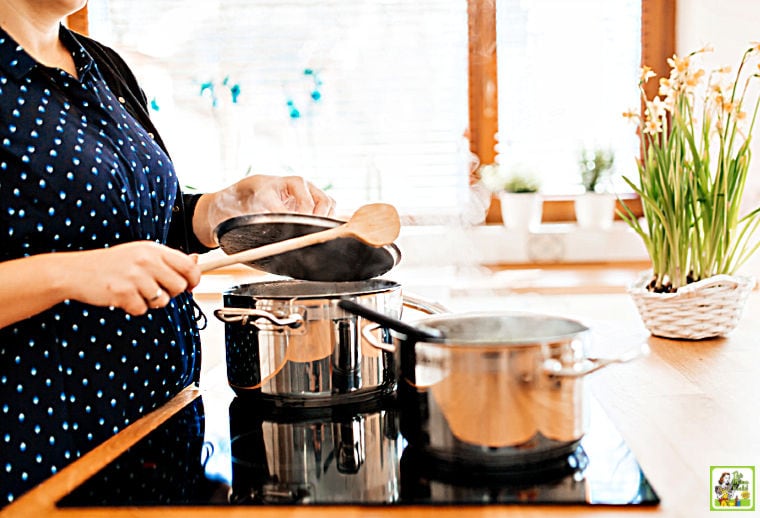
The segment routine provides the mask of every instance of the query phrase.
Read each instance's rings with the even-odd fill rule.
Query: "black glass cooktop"
[[[228,505],[442,505],[535,504],[648,506],[660,501],[626,444],[599,405],[592,400],[589,430],[582,440],[562,456],[525,469],[468,471],[430,459],[407,444],[399,430],[398,415],[392,401],[381,401],[358,408],[314,410],[307,415],[260,407],[255,400],[237,398],[231,393],[205,393],[57,503],[58,507]]]

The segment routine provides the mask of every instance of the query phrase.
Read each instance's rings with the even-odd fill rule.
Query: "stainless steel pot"
[[[389,280],[372,279],[358,282],[317,282],[292,280],[252,283],[232,288],[223,294],[224,308],[215,311],[215,315],[225,323],[226,362],[228,383],[240,395],[253,394],[278,404],[313,407],[359,402],[395,392],[396,381],[393,355],[379,348],[369,346],[361,337],[360,329],[366,324],[362,319],[337,307],[337,300],[348,298],[398,319],[405,304],[429,313],[443,309],[408,296],[402,296],[400,284]],[[391,341],[386,329],[380,340]]]
[[[413,327],[442,334],[442,338],[426,338],[392,329],[393,344],[380,343],[373,333],[378,325],[365,326],[362,334],[374,346],[388,353],[395,352],[399,370],[398,396],[401,406],[401,431],[410,444],[431,457],[453,463],[500,467],[544,461],[572,453],[587,429],[588,421],[587,393],[584,388],[585,376],[611,363],[626,361],[642,353],[638,351],[624,357],[601,360],[587,357],[589,328],[571,319],[531,314],[494,312],[437,315],[416,321]]]

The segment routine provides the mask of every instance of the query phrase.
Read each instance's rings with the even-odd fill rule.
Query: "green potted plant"
[[[579,154],[578,163],[581,181],[583,187],[585,192],[606,192],[604,182],[609,179],[614,170],[615,156],[614,152],[611,148],[597,147],[591,148],[583,147]]]
[[[580,179],[584,192],[574,200],[574,204],[577,224],[584,228],[598,228],[605,229],[611,227],[614,219],[616,196],[608,190],[608,182],[614,171],[615,154],[612,149],[601,147],[589,148],[585,147],[580,150],[578,162]]]
[[[641,144],[637,181],[624,177],[629,186],[640,196],[644,217],[640,221],[624,203],[620,215],[643,240],[652,263],[652,270],[630,289],[644,322],[653,334],[673,338],[699,339],[727,334],[738,323],[747,295],[756,281],[736,273],[760,245],[753,237],[760,223],[760,208],[740,214],[750,160],[750,143],[760,101],[747,98],[750,84],[758,78],[755,62],[760,54],[760,45],[745,50],[735,74],[731,75],[726,68],[705,72],[694,62],[706,48],[682,58],[675,56],[669,60],[670,76],[660,79],[659,95],[649,100],[642,86],[655,75],[648,67],[643,67],[639,85],[643,102],[643,112],[630,112],[625,115],[636,122]]]
[[[537,174],[525,165],[519,164],[504,166],[495,163],[480,165],[480,175],[485,185],[499,197],[503,224],[508,228],[525,231],[540,224],[542,215],[542,199],[540,195],[540,181]]]

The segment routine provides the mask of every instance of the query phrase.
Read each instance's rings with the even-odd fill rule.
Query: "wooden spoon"
[[[339,226],[258,247],[221,257],[200,261],[201,272],[205,272],[236,263],[246,263],[293,250],[310,246],[343,237],[352,237],[374,247],[381,247],[392,243],[398,237],[400,230],[400,219],[397,211],[392,205],[381,203],[363,205],[353,214],[349,220]]]

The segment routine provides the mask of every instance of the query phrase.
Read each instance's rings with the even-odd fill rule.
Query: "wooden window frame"
[[[495,0],[468,0],[468,10],[469,62],[468,67],[470,147],[484,165],[495,161],[498,126],[498,89]],[[676,31],[676,0],[642,0],[641,25],[641,63],[649,66],[659,75],[666,75],[668,71],[667,59],[675,53]],[[543,222],[575,220],[572,197],[554,196],[545,200]],[[87,35],[89,31],[87,4],[81,9],[67,18],[67,25],[74,31]],[[498,198],[494,196],[485,223],[501,223],[501,213]],[[627,204],[640,215],[640,202],[634,194],[625,198]],[[656,82],[649,82],[647,94],[650,98],[657,87]]]

